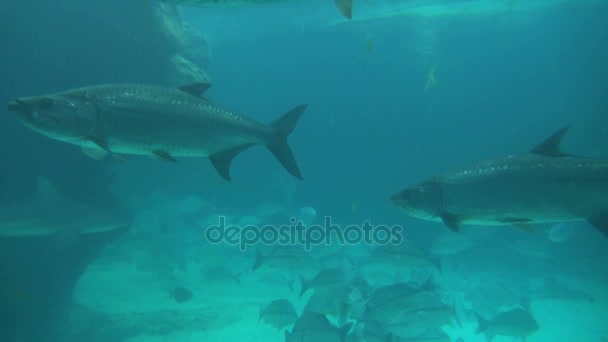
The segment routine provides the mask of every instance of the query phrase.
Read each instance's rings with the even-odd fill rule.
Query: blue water
[[[179,207],[179,199],[192,195],[210,202],[217,212],[236,217],[255,215],[262,203],[281,205],[282,215],[272,217],[275,222],[297,214],[300,207],[315,207],[318,217],[328,215],[341,224],[360,224],[366,220],[385,225],[402,224],[407,238],[426,246],[446,229],[442,224],[409,219],[390,204],[389,195],[447,169],[477,160],[527,151],[561,127],[572,125],[562,147],[570,154],[607,158],[608,146],[608,1],[464,1],[402,2],[388,1],[356,1],[353,21],[342,19],[332,4],[316,1],[264,7],[228,8],[181,8],[181,17],[206,37],[204,68],[214,84],[206,96],[214,101],[267,124],[298,104],[310,104],[289,140],[305,181],[294,180],[262,146],[245,151],[233,161],[231,184],[222,180],[206,159],[186,159],[174,164],[143,157],[130,157],[126,164],[109,158],[98,163],[83,156],[77,147],[49,139],[22,126],[9,111],[0,117],[0,206],[6,207],[29,200],[35,191],[37,176],[47,177],[65,196],[84,201],[110,186],[136,215],[165,203]],[[65,0],[58,3],[38,0],[3,4],[0,13],[0,103],[6,103],[18,97],[58,92],[70,88],[106,83],[167,83],[165,59],[176,51],[173,45],[147,32],[150,18],[140,15],[156,2],[90,1]],[[62,325],[35,314],[47,305],[45,280],[63,272],[63,261],[82,257],[80,248],[49,266],[43,262],[57,251],[44,251],[45,241],[34,243],[11,239],[3,243],[0,277],[12,285],[3,288],[0,339],[11,341],[42,340],[26,331]],[[594,275],[605,285],[608,278],[605,269],[607,240],[589,226],[584,224],[566,241],[567,245],[547,244],[568,261],[542,266],[556,273],[560,266],[577,274]],[[512,260],[493,252],[499,241],[516,241],[523,237],[512,231],[495,233],[492,244],[465,257],[470,268],[492,269],[478,259],[504,267],[511,261],[514,272],[526,266],[528,259]],[[204,259],[202,248],[181,246],[191,235],[180,236],[162,245],[163,253],[174,256],[186,249]],[[178,209],[167,209],[165,222],[183,222]],[[390,8],[410,11],[402,15],[384,16]],[[71,301],[62,297],[59,306],[69,312]],[[21,269],[25,276],[18,281],[9,281]],[[49,292],[71,296],[71,290]],[[7,319],[5,315],[18,317],[17,322]]]

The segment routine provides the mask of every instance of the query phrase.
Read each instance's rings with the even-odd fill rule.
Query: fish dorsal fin
[[[352,19],[353,0],[335,0],[335,3],[340,13],[347,19]]]
[[[532,149],[531,152],[537,154],[556,157],[562,156],[566,156],[566,154],[562,153],[560,147],[561,142],[563,138],[567,132],[570,128],[570,125],[557,131],[544,141]]]
[[[202,83],[194,83],[186,85],[179,87],[179,89],[193,96],[198,97],[202,97],[202,93],[203,94],[211,87],[211,83],[204,83],[200,82]]]
[[[47,177],[43,176],[39,176],[37,179],[37,188],[33,199],[36,203],[47,205],[50,203],[55,203],[63,198],[63,197],[56,187]]]

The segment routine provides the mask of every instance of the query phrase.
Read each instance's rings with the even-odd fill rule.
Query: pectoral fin
[[[106,152],[111,152],[108,145],[106,141],[103,137],[99,136],[92,136],[87,139],[96,145],[103,150],[108,151]]]
[[[107,151],[102,149],[96,148],[86,147],[82,147],[81,150],[82,150],[84,154],[93,159],[98,161],[103,159],[108,153]]]
[[[459,232],[462,224],[462,218],[454,214],[446,212],[445,212],[438,216],[442,219],[442,220],[449,228],[455,232]]]

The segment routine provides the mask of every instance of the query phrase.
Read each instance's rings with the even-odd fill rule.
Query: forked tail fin
[[[294,108],[281,117],[270,125],[271,136],[266,144],[266,146],[290,174],[299,179],[302,179],[301,173],[293,156],[291,149],[287,143],[287,138],[293,130],[302,114],[308,105],[301,105]],[[209,157],[214,167],[223,178],[229,181],[231,180],[230,173],[230,166],[233,159],[239,154],[245,150],[255,145],[255,143],[249,143],[219,152],[214,154]]]
[[[266,146],[275,157],[291,175],[301,180],[303,179],[290,147],[287,142],[287,138],[292,132],[301,116],[308,106],[309,105],[301,105],[292,109],[270,125],[273,131],[273,136]]]

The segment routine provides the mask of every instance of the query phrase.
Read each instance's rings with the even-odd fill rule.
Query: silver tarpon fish
[[[462,224],[483,225],[512,225],[521,229],[530,230],[533,223],[586,220],[608,236],[608,160],[579,157],[565,154],[560,149],[560,142],[570,127],[566,127],[558,131],[528,153],[474,163],[448,172],[430,179],[414,187],[408,188],[392,196],[391,201],[410,216],[427,220],[442,221],[454,231],[458,231]]]
[[[297,106],[270,125],[264,125],[208,100],[201,95],[211,85],[199,83],[177,88],[172,88],[149,85],[134,85],[124,84],[92,86],[55,94],[17,99],[8,104],[8,110],[15,112],[24,125],[52,139],[81,146],[86,154],[96,159],[101,159],[108,153],[116,155],[122,154],[147,155],[175,162],[177,157],[207,156],[223,178],[230,180],[229,166],[233,158],[245,149],[258,144],[266,146],[291,175],[303,179],[286,139],[308,105]]]

